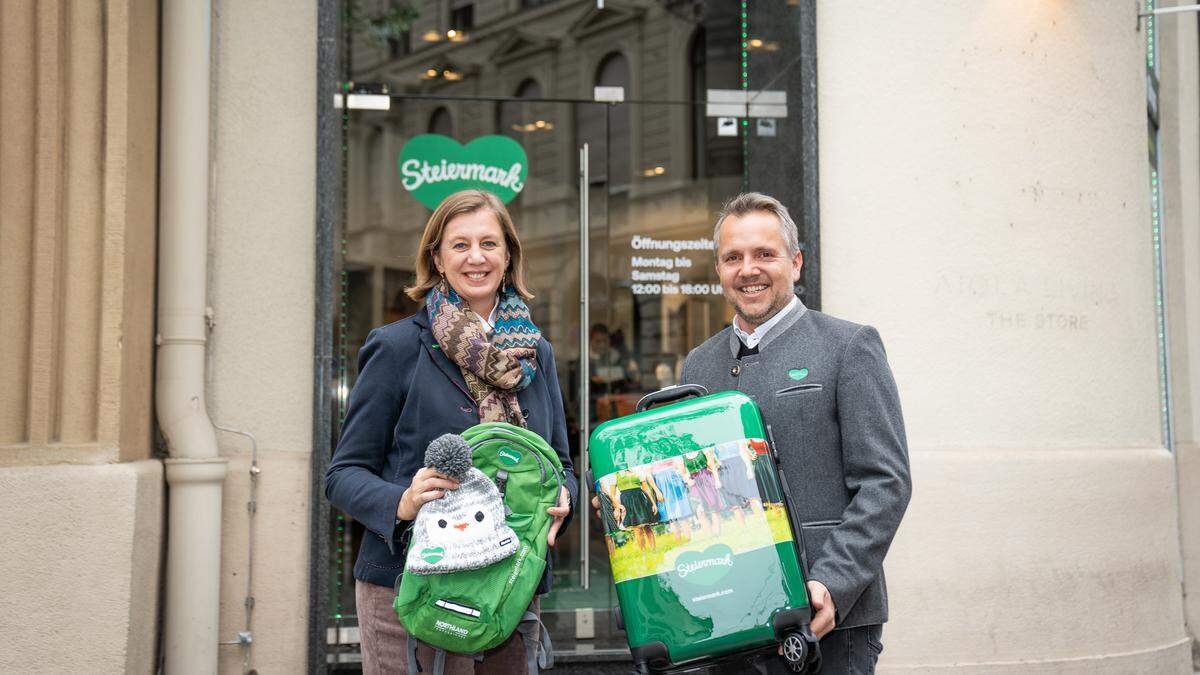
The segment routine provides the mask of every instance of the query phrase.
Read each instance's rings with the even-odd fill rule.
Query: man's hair
[[[755,212],[763,212],[771,214],[777,218],[781,234],[785,242],[789,256],[793,257],[800,252],[797,226],[791,217],[787,208],[778,200],[765,194],[754,192],[740,194],[727,201],[719,214],[713,233],[714,246],[719,240],[720,231],[724,221],[731,216],[740,218]]]

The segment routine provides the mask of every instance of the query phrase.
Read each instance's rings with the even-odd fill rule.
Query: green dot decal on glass
[[[504,447],[499,450],[498,455],[499,458],[502,463],[510,466],[519,464],[521,460],[521,453],[511,448]]]
[[[446,136],[435,134],[422,134],[412,138],[402,149],[397,160],[402,185],[415,198],[430,209],[435,209],[446,196],[463,189],[482,189],[493,193],[505,203],[510,202],[524,188],[528,166],[527,156],[521,144],[506,136],[491,135],[475,138],[465,146]]]
[[[445,552],[443,547],[432,547],[428,548],[422,549],[420,556],[424,561],[430,564],[435,564],[443,558]]]
[[[792,379],[797,381],[805,379],[808,375],[810,371],[806,368],[801,368],[797,369],[792,369],[788,371],[788,376]]]

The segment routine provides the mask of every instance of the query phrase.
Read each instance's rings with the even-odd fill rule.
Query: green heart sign
[[[794,380],[800,380],[805,379],[808,375],[810,371],[806,368],[799,369],[792,369],[788,371],[789,377]]]
[[[448,136],[433,134],[422,134],[413,138],[404,146],[397,160],[402,184],[415,198],[430,209],[435,209],[444,198],[455,192],[466,189],[483,189],[495,194],[506,205],[523,189],[527,173],[527,156],[522,146],[509,137],[496,135],[478,137],[464,146]]]
[[[732,551],[729,546],[722,544],[715,544],[702,552],[688,551],[681,554],[676,558],[675,571],[681,579],[693,584],[704,586],[710,586],[718,582],[733,569]]]
[[[422,550],[420,556],[424,561],[430,564],[435,564],[443,558],[445,552],[443,547],[430,547]]]

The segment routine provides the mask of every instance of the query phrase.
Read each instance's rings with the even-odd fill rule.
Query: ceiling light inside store
[[[778,43],[773,41],[765,41],[759,38],[751,38],[746,41],[746,50],[763,50],[771,52],[777,51],[779,47]]]
[[[436,31],[431,29],[422,34],[422,40],[429,42],[435,42],[439,41],[443,38],[440,33]]]
[[[643,172],[643,176],[650,177],[661,175],[665,174],[665,168],[661,166],[656,166],[656,167],[644,169]]]
[[[447,31],[446,36],[447,39],[454,42],[460,42],[465,41],[469,38],[464,31],[453,29]]]
[[[528,133],[538,131],[548,131],[554,129],[554,124],[544,120],[538,120],[535,122],[520,124],[521,123],[512,124],[511,127],[514,131]]]
[[[453,65],[434,65],[426,68],[422,73],[422,79],[431,80],[440,79],[454,82],[462,80],[465,76],[461,71],[457,70]]]

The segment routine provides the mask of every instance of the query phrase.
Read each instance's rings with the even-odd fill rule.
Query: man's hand
[[[816,611],[810,625],[815,637],[819,640],[832,630],[835,626],[835,614],[836,610],[834,602],[826,586],[818,581],[811,580],[806,583],[811,605]]]
[[[428,467],[420,469],[415,475],[412,482],[403,494],[397,508],[397,518],[401,520],[410,521],[415,519],[419,510],[424,504],[444,496],[446,490],[453,490],[459,487],[460,483]]]
[[[553,516],[554,519],[549,529],[547,540],[549,546],[554,546],[558,532],[562,525],[566,516],[570,514],[569,501],[569,493],[564,486],[560,491],[558,503],[556,506],[547,508],[547,513]]]

